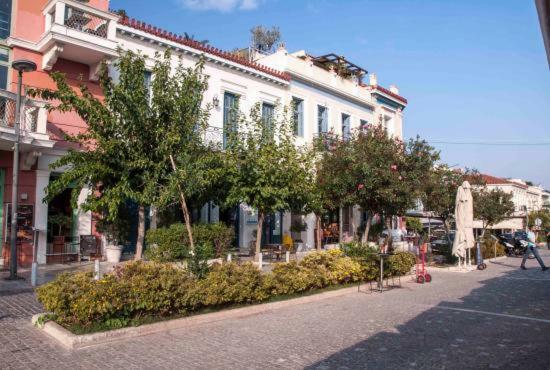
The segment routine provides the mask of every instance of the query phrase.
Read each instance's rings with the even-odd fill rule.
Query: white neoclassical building
[[[210,128],[205,139],[218,142],[223,146],[225,135],[224,128],[228,125],[234,106],[246,113],[255,103],[261,103],[267,115],[279,104],[297,103],[298,126],[296,134],[298,144],[310,143],[317,135],[337,135],[344,137],[365,124],[382,124],[391,135],[401,138],[403,130],[403,111],[407,103],[394,85],[387,89],[379,85],[375,75],[341,57],[331,54],[315,57],[303,51],[290,53],[282,47],[272,54],[247,59],[186,38],[140,21],[120,17],[108,10],[108,1],[96,0],[81,2],[70,0],[34,0],[30,2],[14,2],[11,21],[11,32],[6,42],[10,59],[25,58],[35,60],[39,70],[25,76],[33,87],[55,88],[49,74],[54,71],[64,72],[71,80],[84,82],[93,94],[101,98],[102,92],[97,83],[99,62],[103,60],[112,61],[118,56],[117,48],[139,52],[147,57],[147,65],[152,67],[155,53],[171,49],[174,67],[180,62],[192,67],[202,56],[205,60],[205,72],[209,77],[209,85],[203,100],[213,106],[209,121]],[[73,113],[46,112],[41,103],[29,101],[39,109],[33,131],[24,134],[35,141],[23,148],[25,162],[20,200],[27,215],[28,238],[24,240],[23,262],[28,262],[32,255],[32,245],[36,240],[39,263],[54,263],[65,259],[59,256],[74,253],[71,244],[85,236],[98,235],[93,214],[70,207],[69,191],[54,202],[43,203],[46,185],[57,175],[48,166],[66,153],[69,147],[64,139],[63,132],[75,133],[87,129],[84,123]],[[255,211],[244,205],[231,210],[221,210],[214,204],[208,204],[195,212],[195,218],[205,222],[221,221],[234,225],[240,248],[248,248],[257,227]],[[267,242],[280,243],[284,234],[289,233],[293,217],[304,218],[309,228],[299,236],[307,246],[314,247],[313,217],[278,213],[270,216],[262,234]],[[8,181],[10,168],[8,155],[3,154],[0,163],[0,193],[3,199],[0,215],[0,234],[3,240],[9,227],[6,216],[10,200]],[[361,221],[361,211],[355,207],[340,210],[325,220],[327,224],[338,225],[340,237],[346,233],[353,233]],[[0,139],[0,149],[9,148],[13,140],[2,135]],[[69,219],[63,227],[54,224],[55,215],[62,215]],[[1,130],[12,130],[8,121]],[[146,80],[155,76],[145,75]],[[12,83],[13,76],[7,76]]]

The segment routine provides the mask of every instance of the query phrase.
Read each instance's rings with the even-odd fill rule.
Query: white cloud
[[[263,0],[179,0],[179,3],[186,8],[194,10],[199,10],[204,11],[211,10],[223,12],[230,12],[236,9],[243,10],[253,10],[257,8]]]

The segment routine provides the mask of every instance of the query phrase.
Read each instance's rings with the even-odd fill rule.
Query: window
[[[7,85],[9,68],[9,51],[8,49],[0,48],[0,89],[7,89]]]
[[[341,124],[342,134],[343,139],[346,140],[350,138],[351,136],[351,131],[350,116],[346,114],[342,114],[342,120]]]
[[[318,132],[320,133],[324,133],[328,132],[328,110],[326,107],[318,105]]]
[[[360,122],[360,130],[366,131],[368,128],[368,121],[366,120],[361,119]]]
[[[152,90],[152,72],[146,70],[144,73],[144,83],[148,98],[149,104],[151,101],[152,93],[151,88]]]
[[[0,39],[6,39],[10,35],[11,21],[12,0],[2,0],[0,3]]]
[[[271,132],[273,124],[274,112],[274,106],[271,104],[266,103],[262,103],[262,119],[264,127],[267,132]]]
[[[238,98],[238,95],[233,94],[225,91],[224,96],[223,121],[223,148],[226,148],[228,140],[228,133],[235,132],[237,129]]]
[[[295,135],[300,136],[304,136],[304,132],[303,117],[304,113],[303,109],[304,105],[304,101],[301,99],[293,97],[293,117],[294,131]]]

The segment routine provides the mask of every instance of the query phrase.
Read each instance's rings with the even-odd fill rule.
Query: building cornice
[[[177,51],[197,57],[204,56],[207,61],[225,66],[270,82],[281,85],[288,85],[290,79],[290,75],[262,65],[247,60],[239,57],[231,53],[188,39],[133,19],[125,18],[120,20],[117,26],[117,31],[123,35],[127,35],[133,38],[137,38],[151,42]]]
[[[370,101],[354,95],[335,88],[329,85],[322,83],[300,73],[289,69],[287,69],[287,73],[289,73],[293,79],[305,84],[319,89],[347,100],[352,101],[357,104],[365,106],[371,110],[374,110],[376,106]]]

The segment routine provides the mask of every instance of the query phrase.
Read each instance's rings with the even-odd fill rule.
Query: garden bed
[[[277,264],[271,272],[263,274],[252,264],[227,263],[211,267],[207,274],[199,277],[191,272],[168,264],[135,262],[119,267],[99,280],[94,280],[90,273],[63,274],[51,282],[37,289],[38,299],[50,313],[41,317],[40,322],[53,321],[56,325],[44,325],[69,332],[73,335],[103,332],[153,323],[162,327],[162,322],[187,319],[197,316],[216,314],[229,308],[235,309],[248,308],[259,303],[271,304],[297,297],[303,299],[310,295],[318,295],[355,285],[359,282],[374,280],[379,273],[377,260],[373,258],[352,259],[338,250],[312,253],[299,262]],[[414,264],[414,256],[402,251],[386,261],[385,276],[405,275]]]

